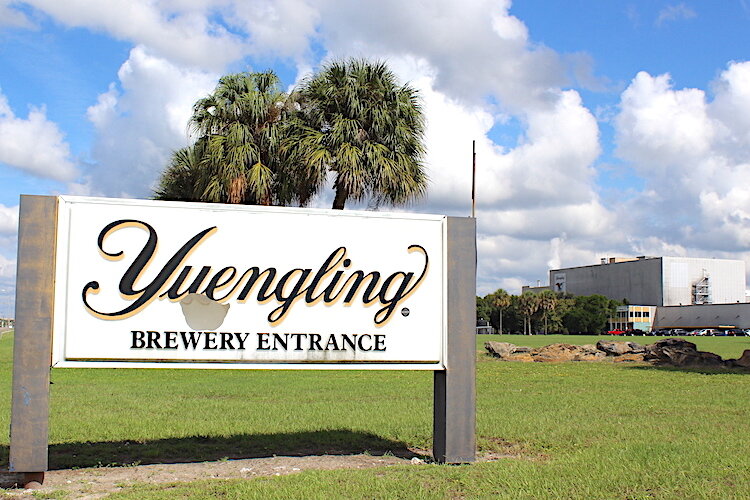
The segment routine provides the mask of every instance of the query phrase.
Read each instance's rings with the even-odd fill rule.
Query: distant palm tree
[[[531,319],[533,315],[540,307],[540,301],[539,296],[535,293],[526,291],[519,298],[519,307],[524,318],[524,334],[532,334],[532,326]]]
[[[547,334],[548,333],[547,324],[548,315],[557,308],[557,295],[551,290],[543,290],[539,295],[539,307],[542,309],[544,321],[544,333]]]
[[[283,134],[282,116],[289,110],[288,96],[279,90],[280,81],[272,71],[257,73],[237,73],[222,77],[213,92],[195,103],[189,127],[197,137],[196,146],[176,151],[169,166],[162,176],[156,195],[163,200],[167,195],[180,198],[175,192],[166,189],[182,187],[190,180],[194,188],[181,198],[196,198],[201,201],[266,205],[285,202],[291,196],[285,186],[284,164],[279,149]]]
[[[395,76],[384,63],[350,58],[346,61],[337,61],[324,65],[318,73],[303,81],[295,94],[299,109],[290,137],[285,143],[285,152],[295,167],[296,191],[300,199],[319,190],[323,185],[329,172],[333,173],[335,195],[333,209],[343,209],[347,200],[369,200],[373,204],[404,204],[422,197],[426,192],[427,179],[422,162],[424,153],[423,139],[424,119],[417,91],[408,85],[398,85]]]
[[[492,303],[494,307],[498,308],[499,312],[499,334],[502,334],[502,319],[503,309],[511,305],[511,296],[503,289],[499,289],[492,294]]]

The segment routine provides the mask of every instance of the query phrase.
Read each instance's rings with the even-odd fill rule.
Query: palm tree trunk
[[[336,182],[336,192],[332,208],[340,210],[344,209],[345,203],[348,197],[348,190],[340,183]]]
[[[499,323],[500,327],[499,330],[499,334],[502,335],[502,309],[500,309],[500,319]]]

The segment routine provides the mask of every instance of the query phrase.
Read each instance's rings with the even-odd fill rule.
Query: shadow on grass
[[[624,368],[634,370],[646,370],[651,371],[655,370],[659,371],[678,372],[694,373],[706,375],[750,375],[750,369],[735,367],[722,367],[690,366],[680,367],[668,365],[646,365],[638,364],[640,365],[624,366]]]
[[[409,450],[405,443],[386,439],[373,434],[341,429],[307,432],[268,434],[244,434],[222,437],[208,437],[194,436],[182,438],[172,438],[141,442],[131,441],[99,442],[81,442],[49,445],[49,470],[93,467],[202,462],[220,460],[271,457],[275,455],[300,456],[311,455],[345,455],[363,453],[378,455],[391,454],[400,458],[425,457]],[[0,457],[3,469],[7,470],[8,445],[0,447]]]

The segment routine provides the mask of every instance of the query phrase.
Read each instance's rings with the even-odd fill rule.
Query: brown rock
[[[511,343],[503,342],[489,341],[485,343],[485,349],[492,355],[500,358],[503,360],[523,360],[517,357],[523,354],[527,354],[531,352],[531,348],[524,346],[517,346]]]
[[[489,353],[506,361],[539,362],[598,361],[609,358],[616,362],[650,362],[675,366],[718,366],[750,368],[750,350],[746,350],[739,359],[725,361],[718,355],[708,352],[698,351],[695,344],[679,338],[667,338],[647,346],[643,346],[633,342],[617,342],[602,340],[595,345],[575,345],[560,343],[533,349],[523,346],[517,346],[510,343],[489,341],[484,344]]]
[[[593,349],[589,346],[583,346],[560,343],[554,344],[531,350],[531,354],[535,362],[553,362],[576,361],[595,361],[604,357],[603,353],[599,353],[597,350]]]
[[[511,354],[516,346],[514,344],[505,342],[487,341],[489,342],[485,342],[485,348],[488,352],[494,356],[502,358]]]
[[[596,345],[599,350],[604,352],[608,355],[613,356],[618,356],[630,353],[641,353],[645,352],[645,348],[639,344],[632,342],[622,342],[603,340],[599,340]]]
[[[573,361],[600,361],[606,359],[606,354],[600,351],[595,351],[597,352],[579,354],[574,357]]]
[[[515,346],[516,347],[512,350],[513,354],[525,353],[530,353],[532,349],[530,347],[524,346]]]
[[[724,362],[720,356],[710,352],[698,351],[695,344],[678,338],[668,338],[659,341],[646,347],[644,359],[648,361],[653,361],[659,364],[666,364],[674,366],[723,366]]]
[[[613,358],[612,361],[616,363],[621,362],[644,362],[644,353],[627,353]]]
[[[726,361],[727,365],[733,367],[746,368],[750,368],[750,349],[744,351],[740,358],[736,359],[728,360]]]

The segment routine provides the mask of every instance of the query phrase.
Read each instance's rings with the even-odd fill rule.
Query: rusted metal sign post
[[[278,369],[413,369],[434,371],[434,460],[443,463],[467,463],[475,460],[475,306],[476,228],[474,219],[438,216],[339,212],[149,202],[23,195],[20,210],[10,451],[10,472],[25,473],[25,483],[42,482],[48,463],[49,374],[51,367],[156,367]],[[278,228],[296,224],[320,240],[300,251],[277,257],[271,249],[256,258],[269,267],[226,265],[234,226],[245,224]],[[136,291],[133,284],[150,262],[163,262],[156,279],[147,287]],[[197,300],[208,301],[216,314],[196,316],[187,305]],[[184,231],[193,236],[173,254],[155,256],[158,248],[178,248],[168,237],[182,238]],[[248,325],[248,309],[256,322],[259,311],[270,312],[266,323],[247,327],[243,334],[236,325]],[[335,243],[320,237],[329,227],[344,228]],[[142,332],[127,319],[138,314],[152,328]],[[342,304],[348,307],[334,311],[342,320],[329,329],[331,310]],[[175,217],[189,221],[201,231],[173,223]],[[370,239],[374,227],[387,234],[381,241]],[[304,335],[305,348],[286,349],[293,340],[302,345]],[[305,264],[287,262],[289,256],[303,258]],[[309,263],[327,255],[317,268]],[[122,274],[122,257],[131,266]],[[187,322],[189,329],[213,331],[178,331]],[[193,268],[202,270],[197,277],[189,278]],[[199,347],[187,339],[203,338]],[[218,341],[230,348],[216,351]],[[153,225],[144,220],[154,214]],[[293,309],[296,301],[306,304]],[[257,290],[257,304],[251,303]],[[325,307],[315,306],[322,299]]]
[[[44,473],[48,468],[48,436],[49,392],[53,321],[57,201],[55,197],[21,196],[18,243],[15,323],[9,466],[10,472],[25,472],[25,483],[42,482]]]

